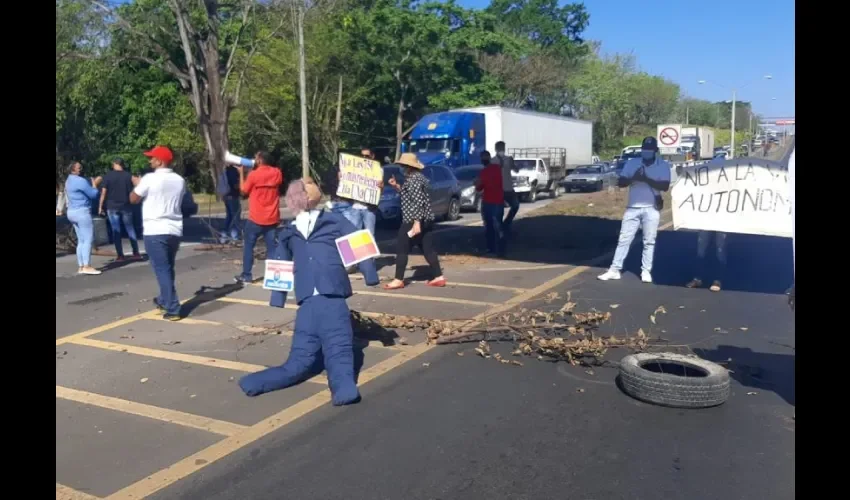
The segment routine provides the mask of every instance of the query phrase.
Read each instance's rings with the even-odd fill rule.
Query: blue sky
[[[699,80],[713,81],[728,88],[739,87],[738,100],[752,101],[755,112],[763,116],[795,116],[795,9],[794,0],[713,0],[709,2],[675,2],[611,0],[585,0],[584,4],[590,15],[590,23],[584,38],[601,41],[604,53],[634,53],[641,69],[649,73],[661,75],[679,84],[685,95],[715,101],[731,99],[731,91],[710,84],[700,85]],[[458,0],[464,7],[485,8],[490,0]],[[765,74],[773,75],[773,80],[763,80]]]

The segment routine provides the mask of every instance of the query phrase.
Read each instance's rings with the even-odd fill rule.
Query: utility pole
[[[689,125],[689,106],[690,105],[686,106],[686,111],[685,124],[686,126]]]
[[[732,97],[731,120],[731,141],[730,148],[731,158],[735,158],[735,124],[736,102],[736,90],[732,88]]]
[[[301,122],[302,150],[302,177],[309,177],[310,171],[309,148],[306,83],[306,63],[303,28],[304,16],[304,7],[303,0],[295,0],[298,2],[297,13],[297,30],[299,49],[299,83]]]

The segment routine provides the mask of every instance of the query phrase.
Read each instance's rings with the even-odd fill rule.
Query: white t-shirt
[[[643,182],[635,182],[630,185],[629,189],[628,208],[642,208],[655,206],[655,197],[656,191],[647,184]],[[654,163],[645,167],[646,176],[651,180],[671,182],[671,165],[667,162],[657,157]],[[630,178],[643,166],[643,160],[639,158],[632,158],[627,161],[620,176]]]
[[[144,198],[142,206],[143,230],[145,235],[167,235],[182,236],[183,230],[182,200],[185,192],[185,180],[171,169],[162,167],[155,170],[143,176],[133,191],[139,196]]]

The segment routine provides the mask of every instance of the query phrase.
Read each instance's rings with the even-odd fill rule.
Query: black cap
[[[643,139],[641,148],[647,150],[652,150],[657,151],[658,147],[656,137],[648,136]]]

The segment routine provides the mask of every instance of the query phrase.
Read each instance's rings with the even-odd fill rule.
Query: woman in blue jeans
[[[92,202],[100,197],[97,187],[101,181],[100,177],[94,178],[90,181],[82,176],[82,165],[78,162],[73,162],[68,169],[69,174],[65,184],[65,188],[67,203],[67,218],[73,224],[77,237],[76,253],[78,262],[78,274],[98,275],[102,272],[92,267],[90,262],[94,233],[92,214]]]

